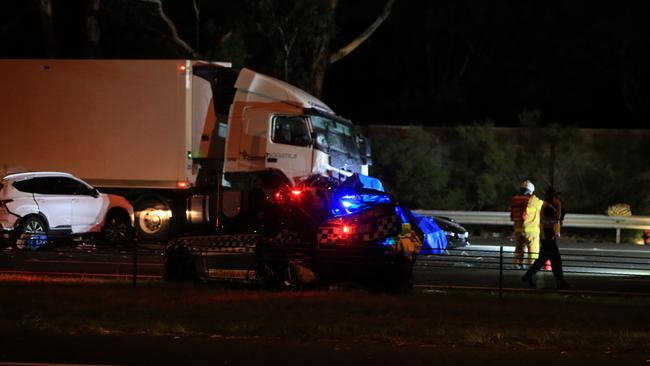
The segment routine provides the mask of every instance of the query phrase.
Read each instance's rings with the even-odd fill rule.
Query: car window
[[[14,183],[14,186],[18,189],[24,192],[40,194],[67,195],[83,195],[88,194],[89,188],[84,184],[74,179],[66,177],[40,177]]]
[[[14,181],[13,185],[16,189],[22,192],[29,193],[33,193],[33,179],[26,179],[28,180]]]
[[[88,194],[89,188],[84,184],[74,179],[69,178],[65,177],[61,177],[59,182],[60,186],[60,191],[67,195],[83,195]]]

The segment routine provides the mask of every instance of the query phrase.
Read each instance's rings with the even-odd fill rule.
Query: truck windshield
[[[352,157],[358,158],[358,148],[356,144],[351,125],[341,121],[337,121],[326,117],[311,115],[310,117],[313,128],[316,133],[315,147],[320,150],[330,153],[332,150],[338,152],[348,154]]]

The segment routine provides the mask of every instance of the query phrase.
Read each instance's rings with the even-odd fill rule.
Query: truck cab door
[[[270,129],[269,140],[267,145],[266,164],[266,169],[277,169],[283,172],[290,180],[295,181],[294,178],[311,175],[312,171],[312,144],[310,132],[306,118],[302,116],[290,115],[272,115],[270,119]]]
[[[228,161],[226,171],[250,172],[274,169],[281,171],[292,181],[297,177],[306,176],[312,174],[312,145],[310,133],[306,117],[301,116],[288,109],[282,114],[268,108],[250,107],[243,109],[240,133],[232,126],[228,136],[229,160],[238,154],[235,165]],[[232,148],[238,143],[236,150]]]

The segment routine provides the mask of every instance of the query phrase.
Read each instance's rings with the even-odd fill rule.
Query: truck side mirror
[[[359,148],[359,153],[361,157],[365,164],[370,165],[372,165],[372,160],[371,143],[370,139],[360,134],[357,135],[357,140]]]

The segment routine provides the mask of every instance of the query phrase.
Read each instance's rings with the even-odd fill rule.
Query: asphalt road
[[[59,246],[36,251],[20,250],[0,250],[0,273],[98,276],[131,279],[135,269],[139,279],[158,280],[162,274],[164,258],[162,254],[164,244],[141,244],[136,256],[132,250],[79,243],[74,245]],[[520,280],[524,272],[513,268],[513,247],[509,241],[475,240],[470,246],[448,250],[444,253],[436,255],[423,255],[418,257],[414,273],[416,285],[423,287],[443,287],[447,286],[493,288],[529,288]],[[645,246],[605,243],[561,243],[565,275],[573,290],[642,293],[650,293],[650,246]],[[551,289],[555,287],[551,271],[540,271],[537,276],[537,289]]]
[[[580,291],[624,292],[633,293],[650,293],[650,246],[607,243],[560,243],[560,249],[562,256],[564,274],[572,289]],[[514,268],[513,261],[514,248],[510,242],[506,241],[485,241],[465,247],[447,250],[445,255],[419,256],[415,273],[417,286],[450,286],[508,288],[529,288],[520,280],[525,271]],[[538,271],[536,284],[538,289],[555,289],[555,282],[551,270]]]

